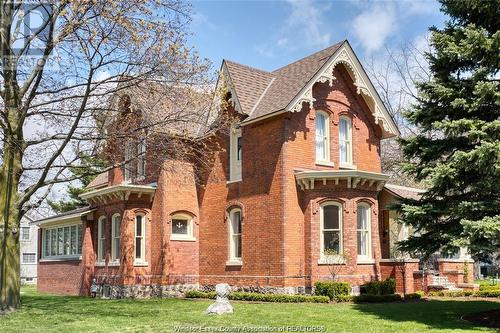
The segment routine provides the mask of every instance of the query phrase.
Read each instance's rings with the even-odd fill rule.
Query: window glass
[[[315,118],[316,136],[316,160],[320,160],[325,161],[328,159],[328,137],[327,120],[327,116],[322,113],[317,113]]]
[[[21,240],[29,240],[30,238],[30,228],[28,227],[22,227],[21,230]]]
[[[112,224],[113,222],[112,229],[112,260],[117,260],[120,258],[121,254],[121,216],[119,215],[114,215],[113,217]]]
[[[351,158],[352,154],[351,149],[351,123],[349,119],[345,118],[340,118],[339,127],[339,142],[340,162],[343,164],[352,164]]]
[[[22,256],[22,262],[25,263],[36,263],[36,254],[34,253],[23,253]]]
[[[357,254],[360,256],[368,256],[370,247],[370,211],[368,206],[364,205],[358,205],[357,214]]]
[[[70,225],[58,227],[54,227],[49,229],[42,229],[42,257],[51,257],[76,255],[80,255],[82,249],[81,245],[82,239],[82,224]]]
[[[322,238],[321,251],[323,255],[327,251],[334,251],[340,254],[341,250],[341,211],[341,207],[335,204],[329,204],[322,206],[321,210],[322,228]]]
[[[241,260],[242,250],[242,233],[241,214],[241,210],[237,209],[233,209],[230,214],[230,259],[237,260]]]
[[[188,220],[178,219],[173,219],[172,222],[172,233],[174,234],[187,235],[188,233]]]

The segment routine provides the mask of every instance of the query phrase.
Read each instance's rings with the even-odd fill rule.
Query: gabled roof
[[[355,85],[358,94],[362,95],[371,111],[375,123],[380,125],[384,138],[399,135],[399,130],[381,100],[358,59],[347,41],[343,41],[283,67],[271,72],[264,71],[235,63],[227,60],[223,60],[222,75],[232,95],[236,110],[248,116],[242,123],[242,125],[282,112],[298,112],[302,110],[302,104],[307,101],[311,108],[315,100],[312,95],[312,87],[317,82],[327,82],[331,84],[336,78],[332,76],[335,66],[341,63],[345,66]]]
[[[393,195],[400,198],[405,198],[418,200],[425,191],[426,190],[411,187],[403,186],[387,183],[386,183],[384,187],[384,189],[391,193]]]

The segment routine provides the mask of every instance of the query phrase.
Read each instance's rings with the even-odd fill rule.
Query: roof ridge
[[[274,77],[273,73],[268,71],[263,70],[258,68],[252,67],[248,65],[243,64],[230,60],[226,59],[222,59],[226,62],[234,64],[238,66],[244,67],[251,70],[256,71],[263,72],[261,73],[267,74]]]
[[[308,58],[310,58],[328,49],[336,47],[338,48],[341,44],[345,42],[347,40],[343,40],[343,41],[333,44],[325,48],[313,53],[308,55],[293,62],[274,70],[270,73],[275,73],[282,70],[283,69],[290,66],[302,61]]]

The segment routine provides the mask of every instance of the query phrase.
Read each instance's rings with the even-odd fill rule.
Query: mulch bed
[[[483,326],[498,328],[500,328],[500,309],[491,310],[469,314],[462,316],[462,319]]]

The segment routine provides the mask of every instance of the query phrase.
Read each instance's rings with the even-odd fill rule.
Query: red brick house
[[[244,290],[271,292],[308,292],[316,281],[330,278],[325,249],[345,253],[346,259],[339,263],[339,279],[357,286],[369,281],[397,275],[390,257],[388,234],[382,213],[393,192],[382,192],[389,177],[381,172],[380,140],[397,136],[399,132],[348,42],[344,41],[274,71],[268,72],[224,60],[218,84],[226,86],[231,105],[225,110],[238,118],[228,133],[214,133],[211,139],[220,143],[225,150],[214,150],[210,169],[199,174],[193,163],[165,158],[164,164],[172,167],[148,170],[149,149],[155,142],[139,142],[137,148],[146,154],[134,164],[134,173],[120,167],[99,176],[82,197],[89,202],[89,207],[40,221],[40,253],[38,269],[38,290],[45,292],[87,295],[93,278],[104,286],[104,295],[111,297],[140,297],[174,295],[191,288],[201,288],[223,282]],[[408,263],[407,279],[413,279],[413,272],[418,270],[418,263]],[[407,291],[415,288],[412,280],[406,284]],[[381,194],[388,196],[381,207]]]

